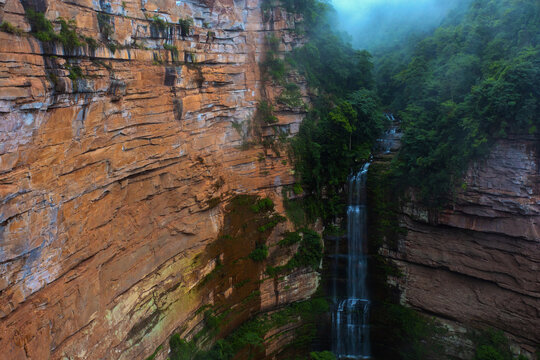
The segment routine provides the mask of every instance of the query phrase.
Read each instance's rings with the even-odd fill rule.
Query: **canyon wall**
[[[401,208],[400,224],[408,234],[400,236],[396,246],[384,246],[380,252],[397,266],[403,275],[390,277],[390,282],[401,290],[401,302],[442,321],[449,332],[446,336],[447,354],[453,358],[472,358],[471,328],[490,328],[504,331],[514,345],[514,351],[529,355],[537,350],[540,343],[540,228],[540,151],[538,139],[531,137],[512,137],[496,144],[488,158],[471,166],[467,173],[462,187],[455,196],[453,205],[439,210],[428,210],[411,195]]]
[[[309,297],[317,289],[318,274],[305,268],[278,280],[265,277],[261,266],[244,268],[253,278],[251,293],[236,294],[242,269],[223,278],[221,284],[202,283],[221,263],[247,262],[245,254],[255,246],[250,238],[239,237],[241,252],[222,253],[211,246],[225,233],[229,201],[239,193],[272,197],[279,212],[283,212],[281,188],[295,181],[289,160],[275,149],[260,145],[277,134],[295,134],[304,112],[281,105],[275,110],[279,123],[261,127],[259,136],[254,136],[256,105],[263,98],[273,99],[280,93],[280,87],[264,80],[258,65],[264,58],[268,34],[278,34],[280,51],[286,52],[303,41],[292,33],[294,18],[277,10],[263,17],[260,0],[170,0],[116,1],[0,0],[0,22],[7,21],[23,31],[22,35],[0,31],[0,282],[0,350],[10,359],[144,359],[176,331],[186,337],[202,326],[201,306],[214,304],[218,298],[240,302],[247,297],[256,298],[236,322],[287,303]],[[31,9],[41,11],[53,22],[60,17],[76,20],[76,33],[89,39],[81,46],[69,49],[57,42],[42,42],[27,33],[31,28],[24,11]],[[275,265],[285,263],[291,254],[271,246],[269,255]],[[270,244],[279,241],[279,234],[293,226],[287,222],[278,225],[267,237]],[[190,18],[195,21],[188,33],[183,33],[177,21]],[[167,346],[156,357],[165,359]]]

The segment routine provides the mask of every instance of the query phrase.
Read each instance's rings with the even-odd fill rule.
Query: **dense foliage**
[[[449,19],[430,36],[416,44],[408,63],[400,63],[400,59],[406,58],[407,49],[390,53],[379,61],[378,78],[380,95],[392,109],[400,109],[404,131],[403,146],[396,169],[401,185],[417,187],[425,199],[436,204],[446,200],[448,194],[452,193],[453,186],[458,185],[465,169],[471,160],[486,154],[493,141],[513,133],[537,134],[540,127],[539,104],[540,92],[537,86],[540,82],[540,3],[534,0],[473,0],[464,16]]]
[[[296,341],[290,346],[304,347],[310,344],[303,343],[302,339],[310,339],[314,331],[317,317],[329,310],[328,302],[321,298],[315,298],[310,300],[292,304],[270,315],[262,315],[245,323],[227,337],[218,341],[208,350],[200,349],[197,344],[197,339],[205,334],[198,334],[195,339],[189,342],[181,338],[178,334],[174,334],[169,340],[171,360],[223,360],[232,359],[241,352],[251,359],[259,358],[259,356],[264,349],[265,335],[271,330],[302,319],[303,325],[296,330]],[[312,359],[333,359],[326,353],[311,353]]]
[[[341,99],[329,96],[323,96],[316,101],[314,106],[304,121],[296,138],[293,143],[293,147],[296,158],[296,168],[307,192],[305,204],[309,215],[313,216],[317,215],[329,220],[334,216],[342,214],[343,209],[342,192],[343,185],[352,169],[357,167],[368,159],[373,143],[384,126],[379,111],[379,106],[376,96],[371,90],[362,89],[350,94],[347,98]]]
[[[480,333],[475,340],[476,346],[475,356],[473,360],[511,360],[515,359],[520,360],[528,359],[524,356],[519,354],[518,358],[514,356],[511,350],[509,342],[501,330],[488,329]]]
[[[303,20],[295,26],[308,35],[309,41],[303,46],[294,50],[287,63],[298,70],[307,80],[314,94],[312,106],[292,144],[297,174],[303,185],[305,194],[303,203],[310,218],[321,217],[327,221],[343,213],[342,187],[349,174],[369,157],[371,146],[384,127],[378,99],[373,89],[374,85],[371,57],[368,52],[353,49],[341,34],[336,33],[328,20],[329,6],[325,3],[318,0],[284,0],[280,3],[289,11],[301,14]],[[272,64],[266,64],[272,70]]]

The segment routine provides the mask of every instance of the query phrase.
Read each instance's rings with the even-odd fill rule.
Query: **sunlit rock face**
[[[456,333],[465,332],[468,327],[491,327],[504,330],[511,340],[525,350],[533,353],[540,342],[540,280],[539,276],[540,262],[540,156],[537,138],[514,137],[507,140],[498,142],[487,159],[471,166],[466,176],[464,185],[455,198],[455,204],[440,211],[429,211],[416,201],[412,200],[405,205],[401,220],[408,233],[399,243],[397,251],[382,249],[385,255],[395,260],[405,276],[391,280],[400,285],[402,292],[402,302],[454,324]],[[449,351],[460,357],[466,357],[468,350],[449,347]],[[464,346],[456,338],[454,345]]]
[[[263,59],[267,35],[273,32],[284,39],[279,48],[287,52],[302,40],[287,34],[295,21],[276,10],[268,23],[263,21],[259,0],[125,1],[30,1],[8,0],[0,2],[0,23],[3,19],[26,31],[31,28],[24,15],[25,7],[44,11],[48,19],[76,19],[78,33],[99,40],[95,50],[86,45],[67,52],[58,44],[43,44],[31,36],[17,36],[0,31],[0,309],[0,350],[9,359],[138,359],[147,357],[175,331],[186,333],[202,321],[196,310],[220,295],[196,285],[216,266],[215,260],[197,261],[222,230],[226,201],[241,192],[272,197],[281,211],[281,187],[295,181],[288,160],[258,144],[240,149],[260,97],[273,98],[280,90],[262,81],[258,63]],[[256,308],[270,310],[274,306],[309,297],[318,285],[316,273],[304,270],[291,277],[291,284],[262,282],[260,298]],[[279,123],[275,126],[294,135],[303,113],[282,107],[278,113]],[[172,32],[156,30],[154,15],[174,24],[184,18],[194,18],[193,30],[182,36],[177,25]],[[178,49],[178,56],[163,48],[165,38]],[[285,223],[270,236],[272,242],[290,225]],[[108,40],[103,37],[103,18],[111,28]],[[105,40],[120,45],[114,52],[104,44]],[[244,131],[233,128],[233,123],[243,124]]]

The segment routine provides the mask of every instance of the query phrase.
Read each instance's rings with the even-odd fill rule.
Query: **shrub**
[[[294,108],[302,106],[303,104],[299,86],[294,83],[285,83],[285,88],[278,97],[276,101]]]
[[[286,218],[280,215],[274,214],[269,220],[269,222],[264,225],[260,226],[257,230],[262,233],[263,233],[272,229],[278,224],[286,221]]]
[[[491,346],[488,345],[484,345],[479,347],[476,351],[476,356],[475,354],[474,360],[505,360],[503,356],[495,349]]]
[[[163,31],[167,30],[169,25],[165,20],[161,19],[158,15],[154,15],[152,18],[153,24],[159,31]]]
[[[501,330],[488,329],[488,330],[481,332],[476,341],[477,347],[475,356],[473,360],[512,360],[514,357],[510,349],[509,341]]]
[[[251,206],[251,210],[255,213],[262,213],[272,211],[274,210],[274,204],[271,198],[263,198],[263,199],[259,199],[255,204]]]
[[[88,45],[91,50],[96,50],[98,47],[98,41],[93,38],[89,36],[82,36],[83,39]]]
[[[281,247],[290,246],[297,243],[301,241],[302,239],[301,235],[297,232],[286,232],[283,239],[277,243]]]
[[[191,18],[187,18],[183,19],[180,19],[178,23],[179,23],[182,37],[189,36],[190,34],[191,28],[193,27],[194,23],[193,19]],[[210,32],[207,33],[210,34]]]
[[[310,355],[310,359],[313,360],[336,360],[336,356],[332,353],[328,351],[324,351],[322,352],[311,352]]]
[[[82,44],[76,32],[76,23],[74,20],[70,20],[66,21],[66,20],[62,18],[58,18],[58,22],[60,23],[61,28],[59,34],[55,36],[62,44],[65,50],[69,51],[81,46]]]
[[[289,262],[287,263],[286,268],[291,269],[302,267],[310,267],[315,270],[318,270],[323,254],[323,247],[321,238],[317,232],[307,229],[302,229],[303,237],[297,252]]]
[[[70,65],[66,64],[66,68],[68,69],[69,73],[68,78],[69,78],[73,81],[75,81],[84,77],[82,70],[79,65]]]
[[[170,338],[169,343],[171,352],[170,353],[170,360],[191,360],[195,356],[197,352],[197,348],[195,343],[191,342],[187,342],[186,340],[180,338],[180,334],[175,334]]]
[[[39,40],[45,42],[53,41],[56,39],[56,35],[53,30],[53,26],[51,21],[47,19],[43,13],[29,9],[25,12],[31,26],[32,34]]]
[[[108,14],[103,13],[99,13],[97,14],[98,26],[101,34],[104,40],[108,41],[113,33],[113,27],[111,23],[111,16]]]
[[[257,108],[257,113],[256,117],[262,121],[263,123],[267,125],[274,124],[278,123],[278,118],[273,114],[274,110],[273,106],[270,102],[266,100],[263,100],[258,103]]]
[[[178,48],[175,46],[173,45],[165,44],[163,45],[164,49],[165,49],[170,51],[173,59],[173,61],[178,61],[179,53]]]
[[[249,258],[253,260],[253,261],[260,262],[264,261],[268,256],[268,248],[266,245],[262,245],[260,246],[259,246],[249,254]]]
[[[23,33],[22,29],[19,28],[6,21],[3,21],[0,25],[0,30],[5,32],[20,36],[23,34]]]

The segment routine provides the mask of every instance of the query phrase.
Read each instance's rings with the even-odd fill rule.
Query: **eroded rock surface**
[[[540,341],[540,210],[540,156],[537,138],[518,137],[497,143],[488,159],[474,164],[468,171],[463,188],[456,196],[454,205],[441,211],[428,211],[413,199],[403,207],[402,226],[407,229],[407,235],[399,241],[397,251],[383,249],[383,253],[394,260],[405,276],[392,280],[400,284],[403,302],[426,313],[470,327],[491,327],[505,331],[508,336],[526,352],[534,353]]]
[[[215,260],[200,264],[196,259],[217,238],[222,228],[226,202],[238,193],[270,195],[279,206],[282,186],[294,182],[289,161],[258,144],[245,147],[258,100],[280,92],[262,79],[258,64],[263,60],[267,35],[274,33],[284,38],[279,48],[286,52],[302,40],[285,34],[295,24],[291,16],[276,11],[268,23],[263,21],[259,0],[174,1],[170,0],[126,1],[24,2],[8,0],[0,3],[0,18],[29,32],[24,7],[44,11],[48,19],[76,19],[78,34],[94,38],[99,44],[95,49],[88,45],[67,51],[58,43],[43,43],[30,36],[0,32],[0,276],[0,349],[11,359],[144,359],[180,327],[185,332],[201,323],[194,311],[218,294],[196,291],[198,283],[216,266]],[[298,274],[303,286],[282,292],[279,300],[272,286],[261,283],[263,308],[310,297],[318,283],[315,272]],[[292,134],[296,132],[303,113],[278,107],[279,123],[272,127]],[[178,25],[161,30],[153,16],[177,25],[179,19],[194,18],[191,33],[182,35]],[[179,51],[164,49],[165,42]]]

